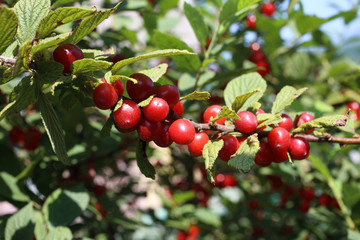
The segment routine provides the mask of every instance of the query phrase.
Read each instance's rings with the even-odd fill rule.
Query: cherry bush
[[[346,57],[340,46],[336,46],[319,26],[334,19],[341,18],[348,24],[357,17],[357,6],[348,11],[341,11],[326,19],[304,14],[301,1],[219,0],[197,1],[195,5],[176,0],[102,1],[101,5],[94,6],[84,1],[62,0],[10,0],[0,2],[0,24],[3,28],[0,40],[0,184],[0,239],[270,239],[359,239],[360,215],[359,153],[360,136],[357,132],[360,125],[359,62],[354,58]],[[176,29],[183,29],[188,23],[194,40],[188,41]],[[296,36],[290,45],[280,33],[286,27]],[[249,34],[257,37],[249,41]]]

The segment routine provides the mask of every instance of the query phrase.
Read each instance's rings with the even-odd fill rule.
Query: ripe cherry
[[[64,44],[59,46],[55,49],[53,53],[53,57],[54,61],[61,63],[64,67],[63,73],[70,73],[71,71],[71,64],[75,61],[81,59],[85,58],[84,57],[82,50],[76,46],[72,44]]]
[[[260,49],[252,51],[251,55],[248,58],[248,60],[254,63],[260,62],[262,61],[266,61],[266,57],[264,52]]]
[[[180,96],[178,88],[175,86],[171,85],[167,84],[169,85],[163,85],[158,87],[155,92],[157,98],[158,97],[159,97],[165,100],[168,104],[171,110],[179,101]]]
[[[273,154],[270,145],[266,142],[260,141],[260,149],[256,156],[254,160],[255,164],[256,164],[263,167],[269,166],[273,160]]]
[[[318,200],[318,204],[321,206],[329,206],[331,203],[331,196],[327,195],[329,194],[323,193],[320,196],[319,194]]]
[[[182,145],[186,145],[190,143],[194,139],[195,135],[195,130],[191,122],[185,119],[178,119],[172,123],[169,129],[169,133],[172,140],[176,143]]]
[[[188,144],[188,148],[191,153],[196,156],[198,156],[202,155],[202,152],[205,145],[209,140],[209,139],[208,135],[204,132],[199,132],[201,133],[196,133],[194,138],[192,142]]]
[[[310,151],[310,146],[307,140],[303,138],[299,137],[295,137],[291,139],[289,148],[288,150],[293,160],[301,160],[306,159]]]
[[[33,151],[38,147],[42,137],[41,131],[36,128],[32,127],[26,130],[28,131],[25,132],[24,147],[26,150]]]
[[[226,135],[219,138],[222,139],[224,142],[224,144],[218,155],[220,159],[227,162],[228,161],[229,161],[232,155],[235,154],[238,149],[240,145],[238,141],[235,136],[230,135]]]
[[[118,95],[123,95],[124,91],[124,85],[122,81],[120,80],[118,80],[113,83],[112,84],[116,91]]]
[[[144,74],[140,73],[135,73],[130,76],[130,77],[136,79],[138,83],[135,83],[131,81],[127,81],[126,86],[128,94],[132,100],[136,102],[140,102],[146,99],[152,95],[154,94],[154,85],[153,81],[149,77]]]
[[[265,15],[269,17],[271,17],[274,13],[276,10],[276,6],[271,2],[266,2],[268,3],[264,3],[261,7],[261,12]]]
[[[114,110],[113,116],[114,114],[114,121],[117,126],[121,129],[129,129],[135,126],[139,121],[141,116],[141,112],[139,107],[138,106],[134,101],[128,100],[123,100],[123,102],[120,108],[115,111]]]
[[[256,16],[253,14],[248,14],[246,18],[247,25],[249,29],[255,29],[256,27]]]
[[[170,136],[169,131],[169,130],[171,123],[169,122],[162,121],[161,124],[158,136],[156,137],[154,141],[156,145],[157,145],[160,147],[169,147],[173,142],[173,141]]]
[[[169,106],[167,102],[163,99],[162,98],[154,97],[147,106],[143,107],[143,111],[142,111],[145,117],[150,121],[151,121],[155,122],[160,121],[166,118],[169,112]]]
[[[355,101],[351,101],[347,103],[347,107],[352,110],[355,111],[359,110],[360,108],[360,103],[359,103]]]
[[[310,203],[307,201],[302,200],[300,203],[300,212],[305,213],[307,213],[308,212],[310,207]]]
[[[281,116],[282,118],[281,122],[279,122],[278,126],[286,129],[286,130],[290,132],[293,127],[293,122],[291,118],[291,117],[286,114],[282,114]]]
[[[287,150],[283,151],[279,151],[281,152],[275,151],[273,151],[273,162],[277,163],[281,163],[287,161],[288,159],[288,157]]]
[[[310,121],[314,120],[316,118],[313,115],[307,112],[304,112],[297,116],[297,117],[294,124],[296,128],[297,127],[298,127],[303,124]],[[308,134],[312,133],[314,130],[315,129],[311,129],[304,133]]]
[[[153,140],[158,136],[161,125],[161,123],[159,122],[155,122],[147,120],[147,118],[143,117],[142,117],[137,125],[137,131],[139,136],[143,141],[147,141],[148,142]]]
[[[259,202],[257,200],[253,199],[249,201],[248,204],[249,209],[254,210],[258,209],[259,205]]]
[[[315,196],[314,190],[311,188],[302,188],[299,193],[300,193],[300,195],[301,199],[302,199],[309,202],[313,200]]]
[[[236,129],[242,133],[243,133],[247,134],[252,132],[255,131],[258,124],[256,117],[254,114],[248,111],[243,111],[236,114],[242,119],[240,120],[235,120],[234,122]]]
[[[183,115],[184,109],[183,103],[179,101],[172,109],[176,115],[181,116]]]
[[[107,83],[102,83],[96,87],[93,93],[93,99],[94,103],[99,109],[103,109],[104,110],[109,109],[116,105],[116,104],[118,100],[118,95],[115,89],[111,84]]]
[[[118,62],[119,61],[126,59],[126,57],[120,53],[118,53],[116,54],[111,57],[110,58],[110,62],[111,60],[114,64]]]
[[[264,77],[265,76],[270,73],[271,69],[270,63],[269,62],[265,60],[261,60],[261,61],[256,62],[256,65],[258,69],[257,71],[260,75]]]
[[[15,126],[10,130],[8,134],[9,138],[13,145],[17,145],[23,143],[25,139],[25,132],[19,127]]]
[[[281,152],[285,151],[289,148],[290,144],[291,137],[289,133],[286,129],[281,127],[278,127],[271,130],[268,135],[268,142],[271,147],[273,151]]]
[[[209,123],[212,116],[214,119],[219,113],[222,107],[219,105],[212,105],[207,108],[203,114],[203,120],[205,123]],[[216,123],[223,125],[225,123],[226,119],[226,117],[224,117],[217,120],[216,119]]]

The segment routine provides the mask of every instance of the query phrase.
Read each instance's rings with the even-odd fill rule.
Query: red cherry
[[[242,133],[248,134],[256,130],[258,123],[255,115],[252,113],[248,111],[243,111],[236,114],[242,119],[240,120],[235,120],[234,122],[236,129]]]
[[[269,181],[271,185],[271,189],[274,190],[280,190],[284,185],[284,183],[281,177],[274,175],[267,175],[266,177]]]
[[[286,130],[290,132],[293,127],[293,122],[291,118],[291,117],[286,114],[282,114],[281,116],[282,118],[281,122],[279,122],[278,126],[286,129]]]
[[[277,163],[281,163],[287,161],[288,159],[288,157],[287,150],[283,151],[279,151],[281,152],[275,151],[273,151],[273,162]]]
[[[85,58],[84,57],[82,50],[76,46],[72,44],[64,44],[59,46],[55,49],[53,53],[53,57],[54,61],[61,63],[64,67],[63,73],[70,73],[71,71],[71,64],[75,61],[81,59]]]
[[[130,76],[130,77],[136,79],[137,83],[135,85],[135,83],[131,81],[127,81],[126,86],[128,94],[132,100],[136,102],[140,102],[146,99],[152,95],[154,94],[154,85],[153,81],[149,77],[144,74],[140,73],[135,73]]]
[[[246,135],[245,137],[240,137],[238,140],[239,144],[239,148],[243,142],[247,139]]]
[[[253,14],[248,14],[246,18],[247,25],[249,29],[255,29],[256,27],[256,16]]]
[[[281,152],[285,151],[289,148],[290,144],[291,137],[289,133],[285,128],[278,127],[271,130],[268,135],[268,142],[273,151]]]
[[[248,204],[249,209],[254,210],[258,209],[259,205],[259,202],[257,200],[253,199],[249,201]]]
[[[291,138],[290,145],[288,150],[293,160],[302,160],[306,158],[309,154],[310,150],[310,146],[307,140],[303,138],[299,137],[293,137],[295,138]]]
[[[224,142],[224,144],[218,155],[220,159],[227,162],[228,161],[229,161],[232,155],[235,154],[240,145],[238,141],[235,136],[230,135],[226,135],[219,138],[222,139]]]
[[[37,148],[41,140],[42,136],[41,132],[36,128],[32,127],[32,128],[27,129],[26,133],[25,131],[24,147],[26,150],[33,151]]]
[[[162,98],[154,97],[147,106],[143,107],[143,111],[142,111],[145,117],[150,121],[157,122],[157,121],[161,121],[166,118],[169,112],[169,106],[167,102],[163,99]]]
[[[120,108],[115,111],[114,112],[114,121],[117,126],[121,129],[129,129],[135,126],[139,121],[141,116],[141,112],[138,106],[134,101],[128,100],[124,100]]]
[[[196,156],[198,156],[202,155],[202,153],[204,146],[209,140],[209,139],[208,135],[204,132],[199,132],[201,133],[196,133],[194,138],[191,143],[188,144],[188,148],[191,153]]]
[[[118,100],[118,95],[114,87],[110,84],[106,83],[102,83],[96,87],[93,93],[93,99],[94,103],[99,109],[103,109],[104,110],[109,109],[116,105],[116,104]]]
[[[159,87],[158,87],[155,92],[156,96],[161,98],[165,100],[168,104],[170,108],[171,109],[175,107],[175,106],[179,101],[180,96],[179,91],[177,87],[172,85],[163,85]]]
[[[248,58],[248,60],[254,63],[260,62],[262,61],[266,61],[266,57],[264,52],[260,49],[256,51],[252,51],[251,55]]]
[[[8,134],[9,138],[13,145],[17,145],[23,143],[25,139],[25,132],[19,127],[15,126],[10,130]]]
[[[188,240],[196,240],[197,237],[200,233],[200,229],[195,225],[191,224],[189,227],[188,234]]]
[[[265,60],[261,60],[261,61],[256,62],[256,65],[258,69],[257,71],[260,75],[264,77],[265,76],[270,73],[271,69],[270,63]]]
[[[223,183],[224,187],[232,187],[237,186],[237,181],[235,177],[231,174],[227,174],[224,176],[224,180]]]
[[[183,115],[184,109],[183,103],[179,101],[172,109],[176,115],[181,116]]]
[[[313,115],[307,112],[304,112],[297,116],[297,117],[294,124],[296,128],[297,127],[298,127],[303,124],[310,121],[314,120],[316,118]],[[314,130],[315,129],[311,129],[304,133],[308,134],[312,133]]]
[[[215,184],[215,186],[219,188],[223,188],[224,186],[224,181],[225,177],[224,174],[216,174],[214,178]]]
[[[118,80],[113,83],[112,84],[116,91],[118,95],[123,95],[124,91],[124,85],[122,81],[120,80]]]
[[[309,202],[313,200],[315,196],[314,190],[310,188],[302,188],[300,191],[300,195],[301,199],[305,200],[305,201]]]
[[[360,108],[360,104],[358,102],[354,101],[351,101],[347,103],[347,107],[352,110],[355,111],[359,110]]]
[[[215,118],[219,113],[222,107],[219,105],[212,105],[207,108],[203,114],[203,119],[205,123],[209,123],[211,117]],[[216,123],[223,125],[225,123],[226,119],[226,117],[224,117],[217,120]]]
[[[105,186],[101,185],[94,185],[91,187],[91,191],[96,195],[94,196],[100,196],[105,194],[106,193],[106,189]]]
[[[118,62],[119,61],[126,59],[125,56],[119,53],[116,54],[111,57],[110,58],[110,62],[111,60],[114,64]]]
[[[300,203],[300,212],[305,213],[307,213],[308,212],[310,207],[310,203],[307,201],[302,200]]]
[[[269,3],[264,3],[261,7],[261,12],[265,15],[269,17],[271,17],[274,13],[276,10],[276,6],[271,2],[267,2]]]
[[[273,153],[272,153],[270,145],[266,142],[260,141],[260,149],[256,156],[254,160],[255,164],[256,164],[263,167],[269,166],[271,164],[273,157]]]
[[[147,120],[147,118],[142,117],[137,125],[137,130],[139,137],[144,141],[148,141],[146,142],[152,141],[156,138],[159,133],[161,125],[161,123],[159,122],[155,122]]]
[[[169,147],[173,142],[173,141],[170,136],[169,131],[170,126],[171,124],[170,122],[166,122],[162,121],[161,124],[158,136],[156,137],[154,141],[156,145],[157,145],[160,147]]]
[[[195,130],[191,122],[185,119],[178,119],[172,123],[169,129],[169,133],[172,140],[176,143],[182,145],[186,145],[190,143],[194,139],[195,135]]]
[[[329,206],[331,203],[331,196],[327,195],[329,194],[323,193],[320,196],[319,194],[318,200],[318,204],[321,206]]]
[[[136,125],[130,128],[125,129],[121,128],[115,123],[115,127],[119,132],[124,133],[130,133],[136,130]]]
[[[177,236],[177,240],[187,240],[187,233],[183,231],[179,231],[181,232],[178,232]]]
[[[341,209],[339,203],[338,205],[338,200],[337,202],[336,198],[331,197],[331,206],[336,209],[339,210]]]

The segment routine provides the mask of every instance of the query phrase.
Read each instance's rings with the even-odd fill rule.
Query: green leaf
[[[236,98],[237,97],[250,92],[260,89],[261,91],[255,93],[247,99],[247,101],[241,106],[240,111],[245,110],[250,107],[261,98],[267,87],[266,82],[258,73],[248,73],[234,79],[229,82],[226,87],[224,91],[224,97],[226,106],[231,107]]]
[[[214,179],[214,164],[216,159],[217,159],[219,151],[221,150],[224,144],[224,142],[225,141],[221,140],[213,142],[212,143],[209,139],[208,143],[206,143],[203,149],[202,153],[203,159],[204,157],[205,168],[207,172],[208,179],[213,183],[215,182]]]
[[[138,104],[139,107],[144,107],[148,105],[154,97],[154,95],[149,96],[147,99],[146,99],[142,101],[139,103]]]
[[[350,240],[356,240],[360,239],[360,233],[357,231],[351,230],[353,229],[348,229],[347,232],[347,239]]]
[[[44,239],[47,233],[46,224],[45,220],[41,212],[36,210],[34,212],[35,227],[34,230],[34,235],[36,238],[37,239]]]
[[[135,83],[136,85],[137,81],[136,79],[125,76],[119,75],[112,75],[110,78],[110,83],[113,83],[118,80],[122,80],[131,81]]]
[[[69,189],[64,190],[60,189],[55,190],[46,200],[43,206],[42,210],[46,220],[48,221],[50,227],[65,226],[73,221],[77,217],[81,215],[86,209],[89,203],[90,199],[89,195],[84,188],[80,186],[76,186],[75,188]]]
[[[325,116],[305,123],[301,125],[292,131],[293,134],[302,133],[306,132],[311,129],[314,128],[327,128],[339,126],[346,126],[347,116],[343,115],[332,115],[330,116]]]
[[[15,240],[19,239],[26,240],[31,240],[32,238],[35,225],[33,219],[34,219],[34,215],[32,203],[28,203],[28,204],[13,215],[8,219],[5,230],[5,240]]]
[[[55,240],[53,239],[60,240],[72,240],[73,238],[73,237],[72,233],[70,229],[66,227],[58,227],[51,229],[47,235],[46,234],[45,240]]]
[[[44,38],[50,34],[51,32],[59,26],[67,23],[72,22],[83,19],[84,18],[96,12],[92,10],[70,7],[62,7],[64,8],[59,8],[54,11],[51,12],[41,21],[36,33],[37,38]]]
[[[31,163],[24,169],[23,170],[20,174],[16,176],[16,181],[19,181],[23,179],[27,178],[31,175],[33,171],[40,161],[41,160],[34,160],[36,161],[31,161]]]
[[[254,91],[246,93],[236,97],[231,106],[232,106],[232,109],[236,112],[238,112],[249,98],[256,93],[261,92],[261,89],[255,89]]]
[[[200,221],[204,223],[212,226],[217,227],[221,226],[221,222],[220,218],[208,209],[204,208],[199,208],[198,210],[197,208],[194,214],[194,217],[198,219]]]
[[[162,49],[177,49],[188,50],[185,52],[189,55],[180,56],[172,56],[172,58],[175,64],[181,71],[194,72],[195,72],[200,68],[201,64],[200,59],[186,43],[174,36],[169,34],[163,33],[155,30],[155,34],[153,36],[154,41],[157,46]]]
[[[215,122],[216,121],[221,118],[225,117],[227,118],[241,120],[241,119],[234,110],[231,109],[226,106],[223,106],[217,116],[211,120],[211,123],[214,124]]]
[[[97,60],[88,58],[84,58],[84,59],[77,60],[72,63],[73,73],[74,75],[88,72],[92,72],[104,70],[108,68],[112,65],[112,63],[107,61],[101,60]]]
[[[160,50],[141,55],[138,56],[125,59],[118,62],[112,67],[112,73],[114,74],[118,72],[123,67],[133,63],[139,61],[152,58],[159,57],[177,55],[193,55],[196,53],[190,52],[187,50],[170,49],[166,49],[164,50]]]
[[[14,41],[14,36],[16,35],[17,29],[17,17],[13,10],[8,8],[2,7],[0,7],[0,24],[1,28],[0,43],[0,54],[2,54]]]
[[[186,192],[180,191],[182,192],[176,193],[173,195],[173,199],[176,203],[177,205],[181,205],[185,203],[190,200],[194,199],[196,197],[196,193],[193,191],[184,191]]]
[[[293,10],[295,5],[299,3],[301,1],[299,0],[290,0],[290,2],[287,9],[287,12],[290,16],[290,14]]]
[[[151,164],[148,159],[146,152],[147,143],[141,140],[139,140],[136,151],[136,158],[138,166],[141,172],[147,177],[153,179],[155,179],[155,175],[156,173],[155,169]]]
[[[279,123],[282,119],[281,114],[271,114],[265,113],[263,114],[259,114],[255,117],[257,117],[258,124],[257,128],[260,128],[264,126],[275,125]]]
[[[20,46],[17,56],[17,60],[13,71],[13,75],[14,77],[17,76],[26,71],[28,71],[30,58],[29,56],[31,51],[31,41],[29,40]]]
[[[310,161],[314,166],[321,174],[325,179],[328,182],[332,181],[332,177],[328,168],[325,163],[324,163],[322,159],[320,159],[317,157],[313,155],[310,155],[308,159],[310,160]]]
[[[107,120],[105,124],[101,130],[100,135],[102,137],[110,137],[110,135],[111,129],[114,124],[113,112],[112,112]]]
[[[311,58],[309,54],[305,52],[296,52],[291,55],[287,56],[284,61],[283,68],[283,73],[286,78],[290,78],[296,80],[301,81],[305,78],[307,78],[309,73],[311,70]]]
[[[48,14],[50,7],[50,0],[20,0],[15,4],[14,9],[16,14],[18,18],[18,24],[17,39],[20,46],[27,41],[32,40],[35,36],[36,30],[40,23],[43,18]]]
[[[327,22],[327,19],[323,19],[318,17],[314,15],[306,15],[302,13],[298,13],[295,18],[296,26],[300,34],[304,34],[318,29],[323,23]]]
[[[236,13],[237,9],[237,7],[239,0],[229,0],[225,2],[220,12],[220,14],[219,19],[220,23],[224,22],[225,20]]]
[[[3,197],[11,199],[11,200],[25,202],[29,201],[29,197],[22,192],[15,177],[5,172],[0,172],[0,186],[2,186],[0,189],[0,195]]]
[[[307,88],[302,88],[298,90],[290,86],[284,86],[277,95],[272,107],[271,112],[273,114],[279,113],[283,110],[288,106],[290,106],[292,102],[307,90]]]
[[[41,84],[50,84],[54,83],[63,77],[63,65],[57,62],[53,61],[43,61],[39,63],[38,68],[38,72],[37,70],[38,75],[38,79],[36,79],[41,81]]]
[[[58,0],[51,6],[54,8],[56,8],[62,5],[73,3],[79,1],[77,0]]]
[[[343,200],[346,206],[351,209],[354,206],[360,201],[360,187],[358,183],[354,182],[349,182],[351,183],[344,183],[343,188]]]
[[[65,142],[63,131],[59,120],[52,105],[45,95],[41,93],[39,97],[39,106],[42,120],[47,133],[51,143],[52,147],[58,158],[61,162],[65,164],[69,164]]]
[[[79,41],[92,32],[95,28],[97,26],[104,20],[108,18],[117,8],[122,2],[119,2],[115,7],[108,10],[102,11],[98,11],[81,21],[78,26],[74,29],[72,34],[67,41],[68,42],[73,44],[77,44]]]
[[[123,103],[123,98],[120,98],[116,105],[115,106],[113,112],[117,111],[122,105]]]
[[[157,82],[160,78],[166,74],[168,68],[168,64],[164,63],[159,65],[158,65],[155,67],[150,69],[146,69],[138,72],[141,73],[142,73],[146,75],[151,78],[153,82]]]
[[[249,172],[254,165],[254,159],[260,148],[258,139],[257,134],[252,134],[254,135],[249,136],[240,146],[236,153],[234,154],[235,156],[228,161],[228,165],[229,165],[237,169],[241,172]]]
[[[115,55],[115,49],[112,47],[108,49],[101,51],[103,50],[91,49],[81,49],[84,54],[84,58],[101,59],[107,59],[113,55]]]
[[[203,17],[197,9],[193,7],[189,4],[185,2],[184,3],[184,12],[196,36],[202,46],[205,46],[206,42],[206,39],[209,35],[207,26],[206,25]]]
[[[211,96],[209,92],[201,92],[195,91],[185,96],[180,98],[180,101],[185,100],[194,100],[203,101],[208,100]]]
[[[62,34],[40,40],[38,44],[32,47],[31,52],[31,54],[34,54],[42,50],[59,45],[61,43],[66,40],[69,36],[71,34],[67,33],[64,33]]]

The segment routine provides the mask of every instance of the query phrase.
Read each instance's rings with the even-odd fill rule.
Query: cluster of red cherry
[[[42,135],[39,129],[32,127],[29,128],[25,131],[19,127],[15,126],[9,131],[8,135],[10,140],[13,145],[18,146],[23,146],[26,150],[30,151],[34,151],[39,145],[42,138]]]
[[[268,17],[272,17],[276,10],[276,7],[273,2],[267,2],[262,5],[260,10],[262,14]],[[247,25],[249,29],[255,29],[256,27],[256,16],[252,13],[251,13],[247,15],[246,20]]]
[[[254,42],[250,44],[250,47],[251,53],[247,59],[257,65],[258,70],[256,71],[263,77],[270,73],[271,69],[271,66],[267,58],[265,53],[261,50],[259,43],[255,42]]]

